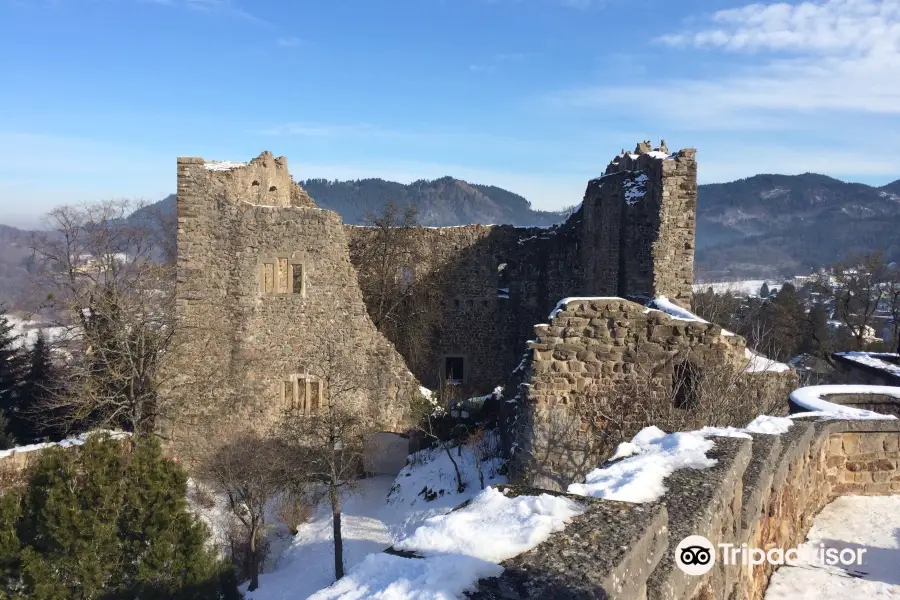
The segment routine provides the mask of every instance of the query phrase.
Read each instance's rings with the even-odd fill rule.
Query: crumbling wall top
[[[270,151],[265,151],[248,163],[229,161],[207,161],[201,158],[191,157],[178,157],[179,176],[187,175],[202,189],[223,191],[225,198],[237,201],[245,201],[251,204],[266,206],[292,206],[315,207],[313,200],[291,177],[285,157],[274,157]]]

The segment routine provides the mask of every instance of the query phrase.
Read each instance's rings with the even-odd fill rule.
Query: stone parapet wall
[[[528,344],[531,349],[530,379],[523,410],[516,470],[518,479],[526,484],[549,489],[564,489],[607,457],[602,453],[609,448],[596,446],[597,434],[608,410],[602,394],[634,376],[643,375],[664,388],[672,388],[677,369],[684,365],[700,370],[724,364],[738,373],[747,366],[745,341],[740,336],[724,335],[719,325],[673,318],[667,314],[621,298],[575,298],[554,312],[549,323],[535,326],[536,339]],[[789,371],[781,373],[747,373],[748,391],[770,390],[780,399],[797,386],[796,373]]]
[[[788,432],[779,436],[752,434],[752,439],[714,437],[715,447],[706,454],[718,462],[709,469],[679,469],[665,479],[667,491],[661,500],[641,505],[589,498],[589,509],[559,533],[531,551],[503,563],[505,570],[500,577],[481,581],[472,598],[562,599],[671,600],[762,600],[773,566],[725,565],[720,555],[713,569],[701,576],[688,576],[675,566],[674,549],[688,535],[703,535],[717,547],[719,543],[760,548],[794,548],[803,543],[815,516],[835,497],[846,494],[890,495],[900,493],[897,471],[900,420],[823,421],[798,419]]]

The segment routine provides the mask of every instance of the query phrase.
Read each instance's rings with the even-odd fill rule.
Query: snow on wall
[[[206,169],[212,171],[227,171],[248,166],[248,164],[243,162],[223,161],[208,161],[204,164]]]
[[[112,439],[121,439],[131,434],[126,432],[115,430],[96,430],[68,438],[57,442],[50,442],[26,445],[0,451],[0,459],[8,457],[14,454],[23,454],[46,449],[55,446],[66,448],[83,445],[90,435],[108,433]]]
[[[790,398],[793,403],[802,408],[806,409],[810,412],[791,415],[791,419],[800,416],[818,416],[824,419],[846,419],[855,420],[878,419],[897,419],[892,415],[887,415],[829,402],[825,398],[832,395],[857,394],[870,394],[885,395],[900,399],[900,387],[865,385],[820,385],[800,388],[791,393]]]
[[[884,353],[856,352],[839,352],[835,354],[855,363],[878,369],[894,376],[900,377],[900,354]],[[894,361],[899,362],[891,362],[891,358]]]

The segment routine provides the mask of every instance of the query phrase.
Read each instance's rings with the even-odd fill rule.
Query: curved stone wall
[[[760,600],[774,568],[768,565],[755,566],[725,565],[720,561],[704,576],[688,576],[674,565],[674,549],[688,535],[703,535],[715,545],[722,543],[761,548],[794,548],[804,542],[812,521],[825,505],[839,495],[900,495],[900,420],[891,418],[831,419],[824,413],[799,418],[785,435],[751,434],[753,438],[715,437],[715,447],[706,454],[718,462],[710,469],[681,469],[666,478],[667,493],[657,502],[637,504],[570,496],[588,503],[590,509],[542,545],[503,564],[506,570],[499,578],[481,581],[473,598],[490,599],[616,598],[622,600]]]

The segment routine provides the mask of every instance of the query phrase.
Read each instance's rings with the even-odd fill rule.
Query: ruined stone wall
[[[602,177],[589,182],[581,209],[583,213],[582,248],[584,268],[584,294],[594,296],[666,296],[685,307],[689,307],[692,295],[696,215],[697,173],[695,150],[689,148],[670,155],[664,145],[654,151],[645,143],[639,145],[635,153],[623,153],[610,163]]]
[[[588,183],[582,207],[564,223],[548,229],[477,225],[445,228],[419,228],[415,233],[418,254],[427,257],[415,266],[415,285],[438,291],[440,316],[439,323],[427,322],[425,335],[433,337],[433,354],[426,359],[405,355],[413,371],[429,388],[438,385],[444,355],[464,356],[471,376],[466,379],[472,394],[485,394],[504,381],[519,360],[525,341],[531,339],[533,324],[542,322],[559,299],[572,296],[667,296],[687,308],[690,304],[693,275],[693,253],[696,204],[696,163],[694,150],[683,150],[670,156],[664,146],[654,151],[644,142],[632,153],[624,153],[610,162],[605,175]],[[378,231],[362,227],[348,227],[352,247],[359,249],[352,257],[357,267],[366,250],[366,241]],[[422,308],[418,305],[406,307],[410,314]]]
[[[285,160],[265,153],[247,165],[207,163],[198,157],[178,159],[178,285],[177,300],[178,338],[174,346],[176,371],[164,399],[166,410],[158,427],[178,452],[187,440],[222,434],[225,421],[262,429],[273,425],[299,394],[310,394],[307,384],[285,393],[284,382],[295,380],[324,361],[323,349],[335,349],[335,358],[344,368],[366,373],[374,387],[358,399],[367,416],[384,429],[401,429],[406,415],[400,395],[418,385],[400,357],[369,320],[349,257],[347,238],[339,214],[316,208],[307,195],[291,180]]]
[[[554,598],[640,600],[762,600],[774,566],[726,565],[719,552],[713,569],[701,576],[688,576],[675,565],[675,548],[688,535],[703,535],[717,547],[719,543],[742,547],[789,550],[803,543],[816,515],[835,497],[846,494],[891,495],[900,493],[899,422],[895,420],[827,421],[798,419],[787,433],[780,436],[752,434],[752,439],[713,437],[715,447],[706,454],[717,462],[709,469],[679,469],[665,479],[666,493],[659,501],[641,504],[568,496],[587,505],[588,510],[536,548],[502,563],[502,576],[481,581],[471,598],[481,600],[509,598],[511,589],[518,598]],[[523,493],[535,494],[540,491],[528,487]]]
[[[438,318],[424,324],[423,336],[428,339],[429,355],[418,359],[407,356],[410,367],[423,384],[433,389],[440,384],[445,356],[460,356],[464,358],[466,375],[464,388],[474,394],[484,394],[503,382],[514,368],[533,333],[533,324],[543,320],[559,299],[579,289],[581,277],[576,227],[571,223],[551,228],[525,228],[478,225],[442,228],[419,228],[414,232],[415,255],[422,259],[416,264],[410,266],[414,275],[412,296],[432,302],[434,306],[424,307],[418,301],[404,309],[410,311],[434,310]],[[347,227],[352,247],[366,253],[367,241],[378,231],[363,227]]]
[[[535,326],[536,339],[528,344],[531,349],[530,380],[523,409],[516,470],[518,479],[526,484],[549,489],[564,489],[603,460],[608,449],[598,442],[597,433],[609,417],[603,394],[636,373],[665,388],[673,385],[676,369],[687,368],[696,372],[723,364],[736,373],[747,366],[744,338],[724,334],[718,325],[674,318],[669,315],[620,298],[586,298],[572,300],[555,312],[548,323]],[[746,373],[746,388],[729,390],[733,393],[759,394],[781,399],[797,386],[797,378],[793,370],[781,373]]]

